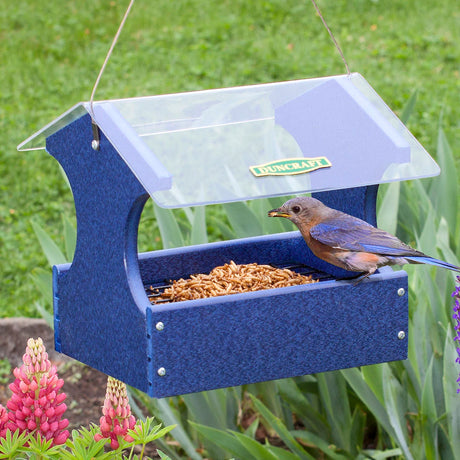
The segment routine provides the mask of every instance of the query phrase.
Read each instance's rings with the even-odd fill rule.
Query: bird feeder
[[[438,166],[360,74],[355,74],[185,93],[78,104],[17,147],[21,150],[44,148],[58,160],[67,175],[74,195],[77,220],[77,243],[73,262],[53,267],[55,349],[131,385],[156,398],[403,359],[407,357],[408,317],[407,272],[383,268],[356,286],[346,278],[354,275],[315,258],[297,231],[150,252],[137,253],[138,226],[144,205],[150,195],[160,207],[175,208],[310,193],[328,205],[375,224],[377,184],[438,175]],[[293,263],[329,275],[318,283],[164,304],[151,304],[145,287],[209,271],[232,260],[239,264],[251,263],[284,265]]]

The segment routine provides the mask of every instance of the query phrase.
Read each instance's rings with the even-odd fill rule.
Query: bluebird
[[[421,264],[429,264],[460,272],[460,267],[448,263],[434,258],[412,248],[401,241],[396,237],[358,218],[328,207],[318,200],[311,197],[298,197],[287,201],[279,208],[269,211],[268,217],[284,217],[293,222],[299,229],[308,246],[317,257],[346,270],[363,273],[357,280],[363,279],[374,273],[378,268],[386,265]]]

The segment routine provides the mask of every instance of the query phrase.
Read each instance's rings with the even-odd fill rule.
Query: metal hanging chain
[[[346,69],[348,75],[352,74],[351,73],[347,62],[340,46],[334,36],[331,30],[327,24],[315,0],[311,0],[311,1],[319,16],[324,26],[328,32],[335,46],[341,57]]]
[[[94,112],[93,108],[94,98],[96,91],[103,73],[114,48],[123,28],[131,9],[134,3],[134,0],[130,0],[130,2],[121,22],[117,31],[114,37],[108,52],[103,63],[93,87],[90,99],[90,106],[91,116],[94,122]]]

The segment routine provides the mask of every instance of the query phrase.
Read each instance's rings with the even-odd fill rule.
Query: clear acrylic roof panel
[[[137,98],[94,102],[94,114],[96,122],[155,201],[162,207],[182,207],[345,188],[439,175],[439,168],[430,156],[360,74],[347,75]],[[17,147],[23,149],[43,147],[45,138],[89,110],[89,103],[81,103]],[[282,168],[273,161],[291,159],[299,164],[305,159],[326,158],[327,167],[300,174],[255,176],[250,167],[260,166],[259,171],[275,173]],[[160,163],[171,175],[171,188],[159,190],[150,172]]]

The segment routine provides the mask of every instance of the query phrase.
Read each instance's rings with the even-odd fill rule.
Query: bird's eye
[[[292,207],[292,211],[296,214],[298,214],[299,213],[301,209],[300,206],[296,206],[298,205]]]

